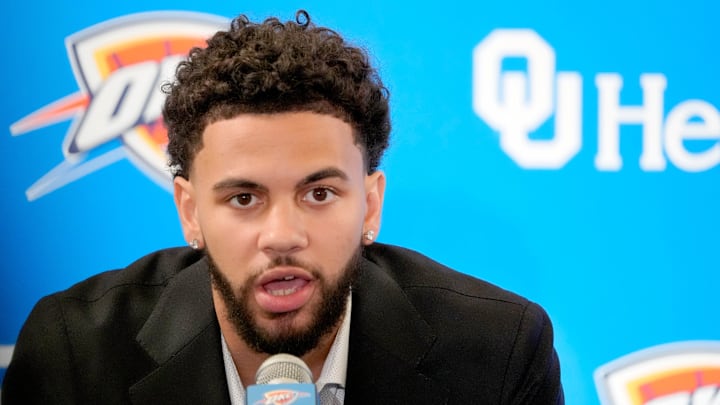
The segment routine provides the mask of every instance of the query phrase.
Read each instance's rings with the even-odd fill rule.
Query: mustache
[[[282,256],[276,256],[273,258],[265,265],[259,269],[253,272],[253,278],[257,277],[263,273],[278,267],[295,267],[303,269],[318,278],[324,278],[321,269],[317,266],[307,262],[305,262],[291,255],[284,255]]]
[[[284,266],[302,267],[306,267],[306,263],[303,262],[293,256],[287,255],[281,256],[276,256],[267,264],[266,268],[271,269],[275,267]]]

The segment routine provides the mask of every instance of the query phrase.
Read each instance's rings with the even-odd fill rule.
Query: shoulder
[[[67,289],[43,298],[35,307],[26,323],[30,323],[44,318],[51,322],[57,322],[57,318],[47,319],[53,312],[49,307],[56,306],[55,311],[60,313],[69,335],[73,338],[83,341],[91,338],[100,341],[137,333],[153,310],[169,284],[193,264],[202,259],[202,254],[189,248],[171,248],[154,252],[141,258],[122,269],[103,272],[78,283]],[[122,336],[117,332],[121,330],[125,330]]]
[[[191,265],[201,259],[201,254],[186,248],[176,248],[159,251],[148,255],[122,269],[104,272],[84,280],[65,290],[44,297],[37,303],[26,320],[17,340],[12,360],[6,372],[2,391],[3,401],[29,403],[96,403],[85,397],[116,389],[118,398],[126,394],[128,388],[124,384],[147,372],[154,366],[135,340],[136,335],[142,327],[169,283]],[[40,387],[27,381],[40,380],[47,382]],[[113,384],[99,383],[111,379]],[[120,364],[124,367],[113,367]]]
[[[188,248],[171,248],[154,252],[141,258],[122,269],[106,271],[79,282],[65,290],[44,297],[36,304],[24,325],[24,329],[30,329],[35,325],[46,325],[62,323],[66,332],[82,340],[88,333],[100,333],[104,331],[111,334],[121,328],[136,329],[140,327],[147,317],[168,283],[182,271],[201,259],[203,255]]]
[[[23,347],[26,340],[36,340],[56,344],[59,340],[68,339],[74,342],[94,342],[100,345],[107,342],[130,341],[143,325],[162,295],[167,285],[185,269],[201,259],[201,255],[189,248],[171,248],[152,253],[137,260],[125,268],[100,273],[76,284],[65,290],[44,297],[36,304],[25,322],[18,340],[18,347]],[[42,333],[51,329],[54,333]]]
[[[519,330],[525,328],[543,330],[551,327],[548,316],[542,307],[517,294],[475,277],[456,271],[412,250],[390,245],[376,244],[365,250],[365,257],[374,264],[397,285],[402,293],[416,310],[434,330],[442,331],[441,335],[447,337],[482,339],[494,345],[503,345],[513,341]],[[444,331],[453,331],[450,335]]]
[[[376,243],[366,248],[364,256],[382,269],[405,291],[450,297],[466,298],[471,301],[476,300],[496,301],[501,304],[524,307],[528,305],[529,301],[521,296],[488,282],[450,268],[420,253],[409,249],[391,245]]]
[[[394,289],[405,297],[432,332],[434,342],[423,361],[423,367],[446,384],[484,398],[503,398],[503,403],[509,398],[524,398],[527,403],[555,403],[560,389],[558,360],[553,347],[553,327],[545,310],[539,305],[519,295],[487,282],[451,269],[415,251],[389,245],[375,244],[365,250],[365,258],[376,265],[375,271],[380,271],[399,288]]]
[[[189,248],[182,247],[161,250],[151,253],[137,260],[124,268],[102,272],[78,283],[65,290],[50,296],[56,299],[67,300],[75,300],[91,302],[100,300],[104,297],[123,291],[161,286],[165,285],[182,270],[188,267],[202,258],[202,254]]]

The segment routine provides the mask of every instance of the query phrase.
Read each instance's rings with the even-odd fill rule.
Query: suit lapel
[[[433,331],[417,312],[395,281],[374,263],[365,259],[360,277],[353,289],[353,301],[345,405],[376,403],[380,399],[385,403],[413,403],[446,404],[448,395],[445,387],[422,373],[422,361],[436,339]],[[181,272],[169,283],[154,310],[137,336],[137,341],[159,367],[130,388],[130,396],[134,404],[163,404],[196,403],[229,404],[228,391],[220,342],[220,333],[213,307],[210,283],[205,260],[201,260]]]
[[[372,262],[365,260],[360,278],[353,289],[353,309],[351,321],[350,346],[348,364],[346,405],[376,403],[380,400],[384,403],[416,403],[439,404],[447,403],[447,393],[445,387],[422,374],[422,361],[436,339],[429,325],[422,319],[396,282],[380,268]]]
[[[214,312],[209,278],[205,260],[201,260],[182,271],[170,281],[154,310],[137,336],[137,340],[147,353],[158,364],[158,368],[130,388],[130,397],[135,404],[163,404],[196,403],[229,404],[228,392],[220,342],[220,332]]]

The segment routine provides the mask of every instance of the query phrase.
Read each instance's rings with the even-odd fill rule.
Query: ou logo
[[[500,147],[521,167],[535,169],[559,169],[579,152],[582,145],[582,78],[578,72],[556,72],[554,49],[534,31],[527,29],[505,30],[500,29],[492,32],[473,50],[473,108],[477,115],[500,134]],[[679,169],[691,172],[708,170],[720,164],[720,112],[711,104],[702,100],[685,100],[674,107],[664,116],[664,93],[667,83],[665,75],[644,73],[639,76],[643,101],[641,105],[620,105],[620,95],[623,79],[617,72],[596,74],[595,83],[598,93],[597,140],[596,169],[604,171],[617,171],[623,166],[620,151],[620,125],[640,125],[642,129],[642,149],[638,165],[645,171],[664,171],[668,159]],[[549,139],[529,136],[538,129],[554,115],[554,135]],[[525,70],[503,70],[503,63],[514,58],[524,59],[528,64]]]

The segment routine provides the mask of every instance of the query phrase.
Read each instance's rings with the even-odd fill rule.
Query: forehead
[[[336,167],[354,176],[356,171],[363,173],[364,169],[362,153],[355,141],[352,127],[342,120],[330,115],[311,112],[290,112],[273,114],[242,114],[233,118],[218,121],[208,125],[203,133],[203,146],[197,154],[193,166],[191,177],[206,176],[214,177],[223,176],[263,176],[280,173],[302,175],[319,168]]]

